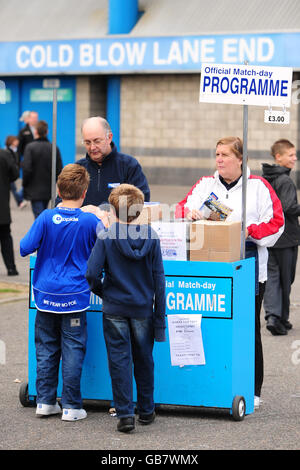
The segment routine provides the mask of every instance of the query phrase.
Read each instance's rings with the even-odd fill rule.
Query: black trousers
[[[264,369],[263,352],[261,336],[261,324],[260,320],[261,308],[265,290],[265,283],[259,283],[258,293],[255,297],[255,395],[260,397],[264,374]]]
[[[254,243],[250,242],[246,242],[246,258],[253,257],[255,258],[255,383],[254,394],[260,398],[264,374],[264,367],[263,352],[261,336],[261,323],[260,318],[262,303],[264,296],[266,283],[259,282],[259,267],[258,258],[257,247]]]
[[[266,318],[271,315],[275,316],[280,320],[288,321],[289,317],[291,287],[294,281],[295,277],[297,262],[298,250],[298,246],[283,248],[269,248],[268,269],[268,279],[266,283],[266,289],[264,297],[264,304],[265,316]]]
[[[13,246],[13,242],[10,229],[10,224],[1,225],[0,223],[0,236],[1,252],[3,259],[5,265],[7,269],[14,269],[16,268],[15,263]]]

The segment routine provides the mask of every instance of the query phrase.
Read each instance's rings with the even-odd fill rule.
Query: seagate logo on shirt
[[[62,216],[58,214],[56,214],[52,217],[52,221],[56,224],[60,224],[62,221]]]
[[[65,222],[77,222],[78,220],[78,218],[76,217],[62,217],[61,215],[57,214],[55,214],[52,218],[53,223],[58,225],[59,224],[64,221]]]

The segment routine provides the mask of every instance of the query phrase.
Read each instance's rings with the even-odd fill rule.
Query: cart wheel
[[[235,421],[241,421],[244,419],[246,410],[246,406],[244,397],[240,396],[235,396],[233,400],[232,409],[232,416]]]
[[[19,400],[23,407],[30,407],[35,406],[35,400],[31,400],[29,399],[28,390],[28,384],[27,382],[23,382],[20,387],[19,394]]]

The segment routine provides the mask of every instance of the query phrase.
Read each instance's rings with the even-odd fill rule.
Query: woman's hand
[[[187,213],[186,218],[189,220],[202,220],[204,218],[202,212],[196,209],[193,209]]]

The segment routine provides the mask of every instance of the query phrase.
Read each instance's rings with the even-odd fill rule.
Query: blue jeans
[[[22,187],[19,191],[17,190],[15,182],[11,182],[13,183],[10,183],[10,189],[13,195],[17,205],[19,206],[23,200],[23,189]]]
[[[152,354],[154,341],[154,331],[152,318],[145,318],[139,319],[103,314],[103,331],[106,344],[110,374],[112,382],[113,398],[118,418],[122,418],[134,416],[133,391],[133,371],[137,389],[137,408],[139,414],[151,414],[154,410],[154,401],[153,397],[154,389],[154,363]]]
[[[36,200],[31,202],[32,209],[35,219],[46,209],[47,209],[49,202],[49,200],[42,200],[38,201]]]
[[[78,409],[82,408],[82,401],[80,387],[81,374],[86,348],[87,335],[86,318],[86,311],[66,314],[59,314],[37,311],[35,326],[35,339],[37,366],[37,377],[36,381],[37,397],[36,402],[40,403],[52,405],[56,403],[60,358],[62,358],[62,375],[63,383],[61,401],[63,408],[71,408]]]

